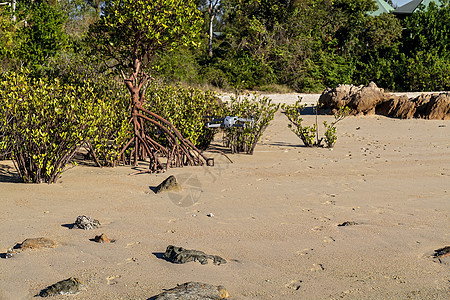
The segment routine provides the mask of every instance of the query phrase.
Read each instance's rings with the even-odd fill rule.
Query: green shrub
[[[58,177],[83,141],[87,138],[88,111],[92,109],[88,101],[80,101],[78,97],[88,99],[89,89],[83,90],[75,87],[62,85],[56,80],[52,82],[45,82],[41,80],[30,80],[23,74],[10,73],[2,76],[0,83],[0,96],[2,116],[10,116],[11,118],[5,129],[5,135],[0,148],[10,147],[12,151],[12,158],[19,173],[24,182],[40,183],[42,181],[49,183],[55,182]]]
[[[225,130],[224,142],[226,146],[231,148],[232,153],[238,153],[243,152],[252,155],[257,143],[273,118],[280,105],[272,103],[268,97],[259,97],[255,95],[251,98],[248,96],[242,96],[236,95],[235,97],[231,97],[230,101],[227,105],[225,112],[226,116],[236,116],[242,118],[253,118],[254,120],[253,127],[248,124],[244,127],[235,127]]]
[[[11,149],[11,145],[5,143],[5,140],[7,136],[7,127],[9,123],[10,123],[12,118],[11,116],[11,112],[3,107],[4,108],[0,108],[0,160],[6,159],[10,157]]]
[[[331,148],[335,145],[337,138],[335,125],[346,117],[349,113],[348,107],[343,107],[334,114],[335,120],[329,124],[325,120],[323,124],[325,128],[324,137],[319,138],[318,129],[318,124],[317,105],[316,108],[316,122],[311,126],[306,126],[302,125],[303,119],[301,116],[301,111],[306,108],[306,104],[304,105],[301,104],[301,97],[297,102],[291,105],[283,104],[282,108],[290,123],[288,126],[302,141],[306,147],[321,147],[324,139],[327,147]]]
[[[118,123],[128,125],[123,120],[122,116],[117,117],[118,121],[112,118],[116,113],[115,103],[109,100],[110,94],[88,82],[78,85],[63,83],[56,79],[50,80],[28,78],[27,70],[19,73],[5,73],[0,78],[0,117],[9,121],[3,125],[4,136],[0,145],[0,149],[11,149],[11,157],[20,176],[26,183],[52,183],[57,180],[78,149],[86,142],[92,142],[93,147],[100,159],[112,161],[117,158],[117,149],[121,148],[120,141],[125,130],[122,128],[116,129]],[[113,140],[112,144],[117,146],[110,146],[107,141]],[[115,132],[115,136],[108,136],[111,131]]]
[[[283,104],[282,108],[285,114],[291,123],[287,126],[301,139],[305,146],[310,147],[316,146],[321,143],[321,141],[315,140],[317,131],[317,124],[313,124],[312,126],[302,126],[303,119],[301,116],[301,111],[306,108],[306,104],[301,105],[301,98],[296,103],[291,105]]]
[[[61,83],[73,86],[84,86],[88,83],[95,97],[96,118],[85,146],[90,150],[90,157],[94,159],[99,166],[115,166],[118,162],[122,147],[132,136],[132,127],[130,123],[129,94],[124,85],[122,79],[117,78],[96,62],[94,58],[86,56],[83,52],[75,53],[65,52],[51,58],[38,70],[34,70],[28,75],[37,78],[57,78]]]
[[[146,96],[147,102],[147,109],[161,116],[170,122],[179,130],[183,137],[188,139],[197,147],[204,150],[214,138],[215,130],[206,128],[204,117],[219,114],[222,108],[220,101],[216,94],[211,91],[204,92],[199,89],[193,88],[185,88],[178,86],[155,86],[148,88]],[[161,143],[166,144],[165,138],[159,136],[158,131],[153,127],[148,128],[149,133]]]
[[[110,77],[102,77],[90,83],[95,97],[95,114],[96,118],[90,129],[88,142],[93,151],[93,155],[97,163],[101,166],[116,166],[120,158],[120,153],[124,145],[129,141],[132,136],[133,130],[131,122],[130,124],[129,93],[124,88],[123,83],[117,81]]]
[[[295,92],[290,87],[286,85],[274,84],[267,84],[269,85],[265,85],[257,87],[257,90],[261,92],[271,93],[280,94],[286,94]]]

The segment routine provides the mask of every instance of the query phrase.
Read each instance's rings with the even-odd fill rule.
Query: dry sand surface
[[[338,140],[334,150],[304,148],[300,140],[287,128],[288,120],[278,112],[252,155],[231,155],[234,164],[214,152],[216,167],[188,167],[170,170],[164,174],[127,175],[146,166],[105,168],[80,165],[65,172],[57,184],[17,184],[11,162],[0,161],[0,253],[29,237],[46,237],[61,243],[57,248],[26,250],[9,259],[0,259],[0,299],[29,299],[47,286],[70,277],[78,277],[84,284],[84,290],[75,296],[57,296],[53,299],[145,299],[184,282],[197,281],[224,286],[235,299],[450,299],[450,258],[432,259],[433,250],[450,245],[450,121],[399,120],[382,117],[350,117],[338,124]],[[225,258],[228,262],[220,266],[195,262],[177,265],[160,258],[169,244],[202,251]],[[151,188],[156,186],[169,175],[175,175],[184,188],[183,192],[154,194]],[[68,228],[80,214],[99,219],[102,225],[100,229],[86,230]],[[99,244],[89,240],[102,233],[117,241],[110,244]],[[336,225],[352,220],[360,225],[341,227]],[[313,122],[313,116],[305,116],[306,122]],[[331,116],[320,116],[320,120],[331,120]]]

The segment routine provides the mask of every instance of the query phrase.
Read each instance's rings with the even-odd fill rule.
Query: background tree
[[[403,41],[399,57],[401,64],[401,71],[398,81],[401,87],[406,90],[416,90],[420,91],[435,90],[450,90],[450,20],[450,2],[447,0],[441,0],[442,5],[438,6],[433,2],[403,20],[404,31],[403,32]]]
[[[213,47],[214,29],[213,31],[214,25],[214,21],[221,10],[221,4],[220,0],[206,0],[205,4],[208,18],[208,53],[209,57],[213,57]]]
[[[67,45],[67,36],[64,30],[64,25],[67,18],[63,11],[59,10],[57,6],[44,1],[38,1],[29,3],[25,2],[21,4],[21,12],[20,16],[24,24],[18,32],[22,39],[18,52],[19,57],[26,65],[35,66],[42,64],[47,59],[53,56]]]
[[[430,2],[429,6],[416,12],[404,20],[403,24],[405,29],[403,35],[404,44],[403,42],[402,52],[408,55],[422,51],[435,51],[439,53],[448,53],[450,50],[450,5],[449,1],[442,1],[442,6],[437,6],[435,2]]]
[[[188,43],[180,47],[169,47],[172,51],[152,51],[156,54],[151,56],[152,76],[169,83],[182,82],[188,85],[213,86],[226,89],[237,88],[285,92],[287,88],[304,92],[319,92],[326,88],[342,83],[365,84],[372,81],[389,90],[448,90],[448,71],[450,67],[448,17],[448,0],[441,0],[442,6],[430,5],[401,20],[391,13],[373,17],[368,14],[374,8],[372,0],[219,0],[192,0],[203,14],[204,22],[202,33],[196,35],[201,46]],[[34,0],[18,1],[17,22],[11,22],[11,8],[3,5],[0,20],[0,56],[3,70],[13,69],[22,64],[48,70],[60,69],[69,64],[74,64],[78,70],[88,69],[101,70],[90,60],[96,56],[83,53],[83,45],[80,41],[88,27],[105,13],[106,3],[99,0],[62,0],[58,1]],[[213,31],[221,31],[220,36],[214,36],[214,43],[211,43],[210,22],[213,18]],[[49,8],[42,14],[38,6],[44,1]]]
[[[64,30],[66,34],[70,37],[72,43],[81,41],[83,35],[87,32],[89,25],[93,23],[99,19],[101,11],[101,6],[103,2],[99,0],[58,0],[57,5],[60,10],[64,12],[67,17],[64,26]]]
[[[123,150],[131,145],[135,165],[139,159],[150,158],[150,171],[158,171],[164,168],[175,166],[203,164],[206,159],[192,143],[182,137],[172,124],[144,107],[146,90],[152,78],[151,69],[156,54],[162,51],[171,51],[179,46],[195,43],[201,31],[202,19],[199,11],[193,1],[171,0],[113,0],[105,4],[103,15],[97,22],[90,26],[87,41],[94,51],[100,54],[103,59],[111,68],[115,68],[120,72],[131,97],[131,118],[134,128],[134,137],[128,142]],[[146,133],[146,126],[143,122],[148,122],[153,127],[166,136],[169,146],[165,147]],[[167,157],[167,162],[164,166],[160,160],[161,155]]]
[[[86,0],[86,3],[90,6],[95,10],[96,16],[98,18],[100,18],[101,14],[102,3],[105,1],[97,0]]]
[[[16,38],[16,33],[17,29],[14,22],[11,19],[10,9],[9,6],[0,6],[0,61],[2,66],[2,70],[6,69],[10,62],[14,58],[15,50],[19,41]]]

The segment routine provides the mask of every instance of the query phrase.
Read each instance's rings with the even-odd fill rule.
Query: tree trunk
[[[129,162],[133,160],[133,164],[136,166],[139,160],[144,161],[148,159],[149,163],[149,169],[143,172],[160,172],[166,170],[170,167],[181,167],[185,165],[214,165],[213,159],[206,158],[189,140],[185,139],[177,129],[171,123],[160,116],[144,108],[145,100],[145,83],[148,79],[147,77],[140,80],[135,80],[137,72],[124,81],[131,95],[132,106],[131,111],[131,119],[134,129],[134,136],[125,146],[120,153],[119,161],[126,161],[125,154],[125,150],[131,146],[131,154]],[[144,126],[146,122],[159,131],[166,137],[168,145],[162,145],[150,136],[146,134]],[[166,157],[166,162],[164,165],[160,159]]]
[[[213,57],[213,28],[214,14],[212,14],[210,15],[209,30],[209,57]]]

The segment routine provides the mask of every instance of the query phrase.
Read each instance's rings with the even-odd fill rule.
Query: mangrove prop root
[[[130,122],[134,124],[134,137],[127,142],[120,152],[118,161],[127,162],[127,150],[131,150],[129,156],[129,164],[137,165],[138,160],[149,160],[149,170],[136,172],[131,174],[162,172],[166,170],[170,167],[197,166],[205,165],[210,166],[214,165],[213,158],[208,158],[176,129],[173,124],[160,116],[146,109],[139,105],[136,105],[133,110]],[[145,133],[145,123],[149,124],[158,130],[166,138],[167,144],[162,145]],[[161,160],[162,156],[166,158],[165,164]]]

